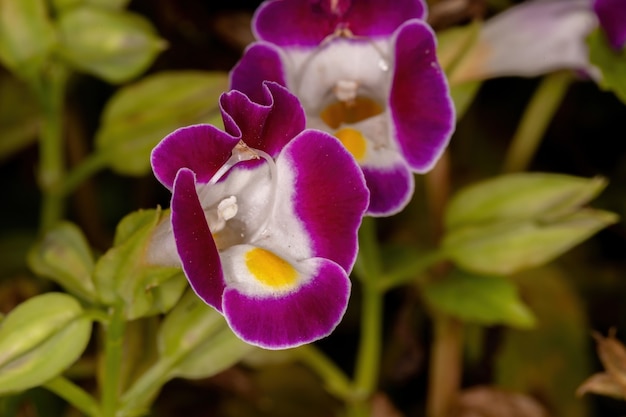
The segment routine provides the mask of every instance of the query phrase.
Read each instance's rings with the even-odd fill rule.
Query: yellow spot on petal
[[[373,100],[366,97],[357,96],[354,100],[348,101],[339,101],[331,103],[320,112],[320,117],[327,125],[333,129],[337,129],[343,124],[353,124],[377,115],[383,113],[383,107]]]
[[[298,275],[296,270],[284,259],[269,251],[261,248],[254,248],[246,253],[246,266],[253,276],[259,281],[264,284],[274,288],[279,288],[293,285],[296,281]]]
[[[366,151],[366,141],[364,137],[361,132],[355,129],[351,128],[344,128],[335,132],[335,135],[349,152],[350,152],[357,161],[361,161],[365,157]]]

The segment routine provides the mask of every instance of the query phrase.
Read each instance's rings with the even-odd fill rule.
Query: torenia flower
[[[177,130],[162,140],[152,152],[152,166],[157,179],[172,191],[171,208],[171,227],[176,251],[189,282],[199,297],[223,314],[233,331],[246,342],[270,349],[294,347],[327,336],[339,322],[346,308],[350,290],[347,273],[352,267],[357,253],[357,231],[368,201],[368,194],[361,171],[351,156],[335,138],[323,132],[304,129],[304,115],[297,98],[276,83],[265,83],[259,101],[253,102],[238,90],[226,93],[219,99],[226,131],[221,131],[210,125],[195,125]]]
[[[515,6],[490,19],[484,24],[474,47],[457,67],[451,81],[455,83],[476,79],[482,79],[503,76],[536,76],[557,70],[570,69],[583,72],[597,80],[601,77],[597,68],[593,67],[589,61],[589,53],[586,41],[587,36],[600,24],[610,43],[617,50],[621,50],[626,42],[626,0],[530,0]]]
[[[261,80],[272,80],[288,87],[301,101],[306,113],[307,126],[330,132],[340,140],[361,166],[371,195],[367,214],[378,216],[398,213],[410,200],[414,186],[413,172],[425,172],[431,169],[445,148],[454,129],[454,112],[446,80],[435,55],[435,36],[424,20],[425,7],[421,0],[270,0],[258,8],[253,20],[253,30],[259,42],[251,44],[231,73],[231,85],[256,100],[261,92]]]

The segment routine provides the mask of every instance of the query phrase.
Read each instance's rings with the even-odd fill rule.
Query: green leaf
[[[83,5],[87,5],[96,6],[107,9],[116,10],[120,10],[126,8],[130,0],[52,0],[52,3],[56,11],[60,12],[76,7]]]
[[[604,33],[599,28],[588,36],[587,41],[589,48],[589,57],[592,64],[601,70],[602,78],[599,83],[601,87],[607,90],[613,91],[622,102],[626,103],[626,47],[620,52],[613,49],[610,45]]]
[[[446,234],[442,243],[444,252],[459,266],[473,272],[486,274],[505,275],[547,263],[610,224],[617,222],[618,218],[614,213],[590,209],[584,209],[548,223],[537,220],[505,221],[472,225],[456,228]]]
[[[53,228],[30,250],[28,257],[28,263],[32,270],[38,274],[51,279],[56,282],[69,292],[83,299],[93,303],[98,299],[91,276],[94,268],[94,260],[88,242],[78,227],[68,222],[63,222]]]
[[[224,370],[243,358],[253,347],[242,341],[231,331],[222,315],[200,299],[190,290],[166,318],[163,323],[158,338],[160,356],[164,358],[171,360],[174,365],[171,371],[171,376],[190,378],[205,378]]]
[[[56,41],[55,30],[49,18],[45,0],[0,0],[0,61],[18,75],[27,78],[34,76],[43,66],[54,46]]]
[[[471,185],[457,192],[446,209],[445,218],[446,229],[452,229],[468,225],[475,225],[498,221],[506,221],[532,219],[539,219],[546,220],[569,213],[586,203],[599,194],[606,187],[606,180],[599,177],[589,179],[559,174],[537,173],[516,173],[497,177]]]
[[[482,84],[482,81],[470,81],[459,84],[453,85],[450,87],[450,91],[455,107],[456,119],[460,120],[465,113],[469,108],[477,94]]]
[[[176,267],[159,266],[148,264],[145,259],[145,254],[153,236],[157,224],[162,221],[166,221],[161,210],[145,210],[132,213],[124,218],[117,229],[114,246],[101,257],[96,264],[94,274],[94,280],[100,296],[103,301],[108,304],[114,304],[119,300],[123,300],[125,317],[129,320],[169,311],[178,300],[187,286],[187,282],[181,269]]]
[[[228,77],[226,73],[220,72],[179,71],[181,72],[165,72],[147,77],[135,84],[122,88],[109,102],[104,112],[100,130],[96,134],[97,151],[107,153],[110,167],[119,174],[139,176],[150,172],[149,154],[162,138],[176,129],[188,125],[200,123],[221,124],[221,119],[218,104],[219,97],[228,87]]]
[[[442,279],[424,286],[424,296],[428,302],[438,310],[458,318],[463,321],[485,325],[505,324],[522,328],[532,327],[535,322],[534,315],[521,300],[514,284],[504,277],[476,275],[456,270]]]
[[[112,83],[121,83],[137,76],[146,70],[157,56],[166,47],[164,41],[159,38],[150,22],[141,16],[128,12],[111,10],[94,6],[85,5],[67,10],[61,14],[58,21],[61,55],[76,68],[101,78]]]
[[[58,375],[78,359],[86,347],[91,333],[91,321],[83,315],[83,311],[78,301],[69,295],[61,293],[47,293],[29,299],[10,312],[0,324],[0,394],[20,391],[37,386]]]

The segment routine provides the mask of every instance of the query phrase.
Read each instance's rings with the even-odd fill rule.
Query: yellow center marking
[[[254,248],[246,253],[246,265],[248,269],[255,278],[262,283],[275,288],[279,288],[293,285],[296,281],[297,277],[297,271],[285,260],[271,252],[261,248]]]
[[[366,141],[361,132],[355,129],[351,128],[344,128],[335,132],[335,135],[349,152],[350,152],[357,161],[361,161],[365,157],[366,151]]]
[[[371,99],[366,97],[357,96],[354,100],[348,101],[339,101],[331,103],[319,113],[321,118],[327,125],[333,129],[337,129],[343,124],[353,124],[377,115],[382,113],[383,109],[378,103]]]

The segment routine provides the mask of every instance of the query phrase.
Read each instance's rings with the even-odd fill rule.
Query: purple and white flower
[[[368,191],[359,167],[337,139],[321,131],[304,130],[304,113],[296,97],[278,84],[265,82],[256,103],[237,90],[222,94],[220,101],[225,131],[210,125],[194,125],[177,130],[162,140],[152,152],[152,165],[156,178],[172,192],[171,207],[171,224],[162,225],[161,235],[173,234],[174,246],[188,280],[199,297],[224,315],[230,327],[244,341],[264,348],[279,349],[298,346],[326,336],[336,327],[345,312],[350,291],[348,274],[354,263],[357,251],[357,231],[368,203]]]
[[[392,2],[378,0],[268,0],[258,8],[253,20],[253,32],[259,41],[249,46],[241,60],[231,73],[231,86],[258,101],[263,80],[271,80],[287,87],[299,98],[306,112],[307,126],[330,132],[340,140],[361,166],[370,192],[368,214],[376,216],[391,215],[403,209],[411,198],[414,187],[413,172],[423,173],[431,169],[447,145],[454,128],[454,111],[446,79],[437,61],[435,37],[432,30],[423,20],[426,10],[422,0],[400,0]]]

